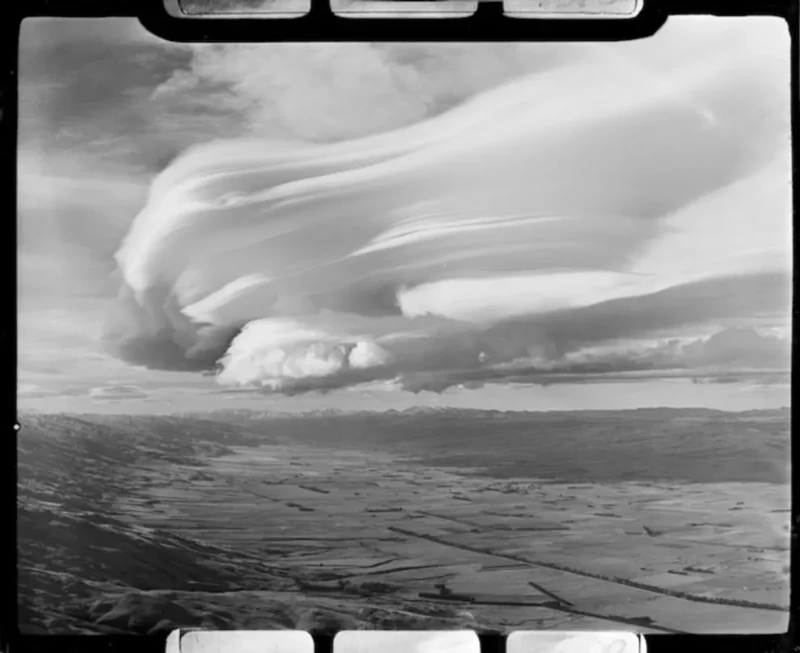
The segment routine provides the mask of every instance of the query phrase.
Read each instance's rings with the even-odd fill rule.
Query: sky
[[[22,24],[19,73],[18,242],[19,407],[50,411],[162,413],[235,407],[287,411],[327,408],[382,410],[416,405],[535,410],[702,406],[733,411],[789,404],[791,256],[791,193],[788,29],[778,18],[673,17],[653,38],[623,43],[175,44],[155,38],[133,19],[28,19]]]

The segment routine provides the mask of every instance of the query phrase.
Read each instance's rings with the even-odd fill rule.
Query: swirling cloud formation
[[[674,52],[602,48],[481,94],[442,115],[397,130],[352,140],[321,144],[248,139],[214,142],[188,150],[157,177],[116,258],[124,281],[106,339],[119,357],[136,364],[165,369],[217,370],[219,382],[291,393],[395,378],[408,389],[437,389],[484,380],[529,382],[546,373],[585,371],[587,361],[604,370],[687,369],[717,365],[713,347],[763,347],[762,334],[737,331],[778,324],[787,317],[790,288],[790,207],[788,38],[772,26],[729,31],[708,49],[687,46]],[[652,339],[688,337],[686,342],[661,351]],[[730,327],[736,334],[711,342],[703,339]]]

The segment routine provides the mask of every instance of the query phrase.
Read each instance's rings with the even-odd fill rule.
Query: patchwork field
[[[501,632],[517,629],[625,629],[640,632],[780,632],[788,623],[790,493],[788,483],[788,416],[784,414],[591,414],[488,416],[477,410],[439,414],[280,417],[225,414],[209,417],[23,416],[20,437],[20,626],[27,632],[147,632],[176,626],[226,628],[413,628],[470,627]],[[661,468],[674,464],[673,479],[661,478]],[[402,422],[408,437],[397,438]],[[484,451],[477,449],[481,427]],[[546,431],[546,440],[529,435]]]

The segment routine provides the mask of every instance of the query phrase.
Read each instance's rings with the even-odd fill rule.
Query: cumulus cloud
[[[758,368],[779,368],[785,366],[791,354],[791,344],[787,339],[768,334],[760,334],[756,329],[740,328],[722,330],[706,339],[698,339],[681,346],[678,356],[692,365],[727,365]]]
[[[469,57],[467,46],[423,50],[399,46],[308,46],[254,49],[216,48],[197,51],[191,70],[170,78],[158,92],[166,97],[178,87],[216,84],[236,89],[235,99],[249,104],[250,130],[263,136],[216,142],[190,149],[159,175],[116,256],[123,282],[106,341],[118,356],[135,364],[164,369],[217,371],[220,383],[292,393],[394,379],[411,391],[490,382],[533,382],[585,375],[710,370],[714,368],[771,369],[788,365],[788,346],[752,328],[787,321],[791,290],[788,39],[779,22],[755,20],[746,26],[717,23],[713,50],[699,45],[709,30],[688,31],[683,44],[670,29],[661,41],[587,48],[509,49],[473,73],[446,80],[447,57]],[[523,77],[497,87],[499,60],[524,61],[533,51],[542,53],[514,70]],[[363,111],[346,95],[363,93]],[[476,97],[445,110],[479,90]]]
[[[221,362],[224,369],[218,377],[221,383],[245,385],[255,383],[275,389],[282,388],[284,383],[302,379],[312,379],[336,375],[349,369],[363,370],[384,365],[390,360],[389,354],[376,343],[359,339],[359,337],[308,328],[301,323],[276,319],[263,319],[249,322],[233,340]]]
[[[136,212],[147,196],[147,180],[131,173],[130,169],[110,164],[100,171],[89,163],[86,157],[75,155],[68,157],[53,155],[46,160],[23,151],[18,157],[17,172],[19,287],[22,308],[41,307],[50,310],[61,304],[68,306],[93,296],[114,294],[115,284],[112,280],[115,269],[113,254],[131,223],[131,214]]]
[[[445,389],[454,385],[466,385],[476,382],[508,381],[546,384],[572,382],[579,382],[586,379],[666,378],[691,375],[696,379],[710,379],[720,380],[785,378],[790,357],[790,344],[788,339],[761,333],[751,328],[733,328],[720,331],[704,338],[655,340],[587,346],[557,356],[537,355],[520,357],[509,361],[477,368],[462,370],[432,371],[407,377],[405,387],[412,391]]]

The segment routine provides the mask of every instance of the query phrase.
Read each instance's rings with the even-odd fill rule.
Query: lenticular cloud
[[[467,380],[471,371],[524,359],[551,359],[593,341],[635,336],[624,322],[647,324],[642,330],[785,312],[788,271],[788,75],[782,62],[739,37],[719,49],[634,65],[632,56],[593,56],[486,92],[450,112],[398,131],[334,144],[287,143],[248,139],[212,143],[189,150],[154,180],[147,202],[117,253],[123,284],[107,337],[117,355],[133,363],[180,370],[218,369],[220,383],[284,390],[330,387],[415,374],[454,371]],[[732,301],[707,301],[716,290],[730,294]],[[660,299],[673,302],[667,320]]]

